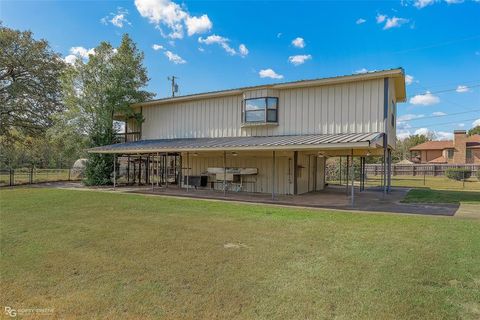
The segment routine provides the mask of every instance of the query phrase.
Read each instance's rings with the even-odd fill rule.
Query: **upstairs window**
[[[264,97],[266,98],[261,98],[245,99],[244,102],[243,119],[244,123],[278,123],[278,98],[274,97]]]
[[[447,155],[448,159],[453,159],[454,155],[454,150],[452,149],[447,149]]]
[[[467,149],[466,152],[466,159],[471,160],[473,159],[473,150],[471,149]]]

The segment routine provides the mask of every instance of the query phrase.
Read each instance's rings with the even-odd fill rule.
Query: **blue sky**
[[[440,139],[450,138],[454,129],[470,129],[475,121],[480,122],[480,1],[439,0],[381,1],[189,1],[149,0],[115,1],[22,1],[0,0],[0,18],[4,25],[12,28],[32,30],[37,38],[46,38],[53,48],[69,60],[86,57],[89,50],[105,39],[117,47],[123,33],[128,32],[145,54],[145,62],[151,79],[148,89],[156,93],[158,98],[170,95],[167,76],[174,75],[179,77],[180,94],[186,94],[262,84],[332,76],[399,67],[403,67],[410,78],[407,90],[409,101],[398,106],[400,137],[417,132],[434,131]]]

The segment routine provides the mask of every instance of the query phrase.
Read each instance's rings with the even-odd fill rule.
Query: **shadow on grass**
[[[439,190],[434,190],[427,188],[417,188],[409,191],[405,198],[401,201],[407,203],[447,203],[460,204],[461,202],[468,203],[480,204],[480,192],[476,191],[461,191]]]

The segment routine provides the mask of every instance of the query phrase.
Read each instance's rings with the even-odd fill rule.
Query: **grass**
[[[480,204],[480,192],[464,191],[452,191],[442,190],[420,189],[414,189],[409,191],[403,202],[412,203],[454,203],[458,204],[463,203],[469,203]]]
[[[480,220],[439,217],[346,213],[149,196],[88,191],[19,188],[1,191],[1,261],[0,304],[18,308],[53,308],[57,318],[164,319],[331,319],[479,319],[480,312]]]

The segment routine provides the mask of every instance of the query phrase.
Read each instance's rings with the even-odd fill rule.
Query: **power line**
[[[449,88],[451,89],[447,89],[435,91],[430,91],[426,90],[426,91],[422,93],[418,93],[410,95],[409,98],[413,96],[418,95],[435,94],[448,92],[455,91],[459,88]],[[467,86],[467,89],[471,88],[480,87],[480,84],[477,84],[473,85]]]
[[[422,120],[427,119],[443,117],[452,116],[456,115],[463,114],[480,111],[480,109],[473,109],[475,110],[471,110],[462,112],[452,113],[448,114],[431,116],[425,117],[422,116],[417,118],[405,120],[398,120],[398,122],[406,122]],[[477,107],[479,106],[474,106]]]
[[[473,119],[469,118],[471,119],[460,120],[447,122],[441,123],[427,124],[422,126],[414,127],[409,127],[404,129],[416,129],[423,128],[428,126],[445,125],[449,124],[458,123],[464,121],[470,121]]]

